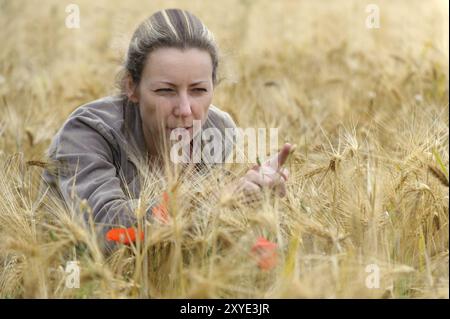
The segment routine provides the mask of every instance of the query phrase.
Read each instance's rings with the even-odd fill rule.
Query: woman
[[[218,50],[211,33],[198,18],[186,11],[175,9],[158,11],[143,22],[135,31],[130,42],[121,83],[123,92],[118,96],[108,97],[83,105],[74,111],[53,139],[47,155],[58,164],[58,173],[44,172],[44,180],[67,202],[77,199],[86,199],[92,210],[95,224],[103,226],[102,231],[119,226],[129,227],[135,224],[135,201],[125,194],[124,189],[131,189],[131,198],[139,198],[138,167],[144,163],[157,167],[163,165],[162,158],[167,155],[170,135],[176,129],[186,129],[191,142],[194,136],[193,122],[201,123],[201,128],[217,128],[223,133],[226,128],[235,128],[234,123],[230,115],[211,104],[214,88],[217,83]],[[287,143],[276,158],[263,164],[263,170],[257,165],[231,186],[244,192],[259,191],[264,187],[278,188],[283,193],[288,171],[280,168],[292,147]],[[225,158],[230,152],[229,141],[223,141],[227,146],[222,153]],[[150,216],[153,203],[149,203],[147,212]]]

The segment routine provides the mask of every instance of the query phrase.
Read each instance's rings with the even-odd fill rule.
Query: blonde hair
[[[159,48],[177,48],[182,49],[195,48],[207,51],[210,54],[213,68],[212,75],[213,84],[217,85],[217,70],[219,62],[218,53],[218,49],[213,35],[199,19],[188,11],[177,9],[165,9],[155,13],[141,23],[135,31],[130,42],[124,66],[119,81],[119,85],[123,94],[125,91],[125,82],[128,74],[136,85],[140,82],[145,63],[148,56],[151,52]]]

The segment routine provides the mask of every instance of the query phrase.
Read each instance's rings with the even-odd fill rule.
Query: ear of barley
[[[432,174],[435,178],[436,177],[444,186],[449,187],[449,182],[447,179],[447,178],[443,172],[436,167],[432,166],[433,165],[428,165],[428,169]]]

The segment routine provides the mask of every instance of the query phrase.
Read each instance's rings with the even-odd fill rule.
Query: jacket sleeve
[[[79,206],[80,200],[86,199],[91,209],[96,227],[103,235],[109,228],[121,226],[130,227],[136,224],[135,210],[138,201],[127,197],[122,189],[115,164],[114,166],[113,148],[110,143],[110,137],[99,121],[86,117],[73,117],[65,124],[55,140],[53,149],[49,155],[52,160],[56,161],[59,168],[57,172],[56,183],[59,191],[66,203],[74,204],[76,210]]]

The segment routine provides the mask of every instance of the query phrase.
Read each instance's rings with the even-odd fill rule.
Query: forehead
[[[195,80],[208,80],[212,75],[212,62],[209,53],[206,51],[193,48],[183,50],[175,48],[161,48],[152,52],[148,57],[144,69],[143,76],[152,82],[159,81],[172,81]]]

